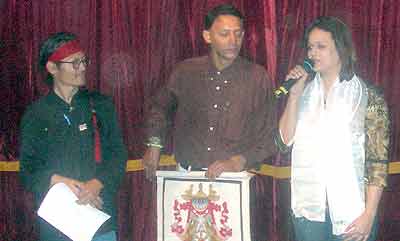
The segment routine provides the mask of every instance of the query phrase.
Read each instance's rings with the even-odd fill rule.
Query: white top
[[[364,124],[368,97],[365,83],[356,76],[349,81],[339,82],[338,78],[329,92],[324,105],[324,95],[321,77],[318,72],[313,81],[309,83],[305,89],[299,104],[299,112],[292,153],[291,206],[296,217],[304,217],[313,221],[325,221],[326,208],[328,204],[333,227],[333,233],[337,235],[342,234],[347,226],[353,222],[363,211],[365,207],[364,176],[365,148],[364,150],[365,137]]]

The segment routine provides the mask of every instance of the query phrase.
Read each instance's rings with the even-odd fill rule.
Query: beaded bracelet
[[[153,137],[155,136],[149,138],[147,144],[146,142],[146,146],[151,147],[163,148],[163,146],[161,144],[161,139],[158,137]]]

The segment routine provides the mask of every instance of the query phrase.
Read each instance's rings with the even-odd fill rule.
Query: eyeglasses
[[[82,57],[84,58],[73,60],[75,61],[57,61],[57,63],[67,63],[72,64],[73,68],[76,70],[78,70],[80,66],[81,62],[85,68],[86,67],[90,64],[90,59],[86,57]]]

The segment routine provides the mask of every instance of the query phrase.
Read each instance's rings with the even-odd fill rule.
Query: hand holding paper
[[[75,241],[91,241],[96,232],[104,222],[110,218],[109,215],[89,205],[81,205],[77,203],[78,198],[65,183],[56,183],[49,191],[43,201],[38,211],[38,215],[70,238]]]

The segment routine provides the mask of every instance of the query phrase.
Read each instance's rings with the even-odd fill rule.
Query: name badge
[[[79,130],[82,131],[86,130],[87,129],[87,125],[88,124],[84,123],[80,125],[79,126]]]

